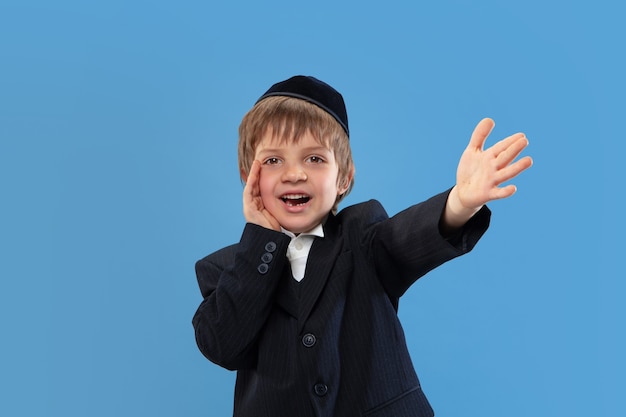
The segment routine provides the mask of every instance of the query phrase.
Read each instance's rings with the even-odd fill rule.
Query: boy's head
[[[239,167],[242,179],[246,179],[256,155],[258,147],[262,140],[270,135],[273,141],[282,145],[298,144],[306,136],[311,135],[316,142],[332,152],[338,168],[337,185],[343,191],[337,198],[333,207],[334,212],[339,202],[349,193],[353,185],[354,167],[350,147],[347,114],[342,96],[330,86],[312,77],[296,76],[272,86],[257,102],[253,108],[245,115],[239,128],[239,145],[238,149]]]

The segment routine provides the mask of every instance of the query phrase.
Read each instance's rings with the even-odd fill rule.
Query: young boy
[[[237,372],[233,415],[261,417],[365,416],[376,417],[433,416],[433,412],[423,392],[409,356],[403,331],[397,316],[398,300],[414,281],[442,263],[470,251],[488,227],[490,215],[485,203],[514,194],[515,186],[498,187],[533,164],[529,156],[514,161],[529,142],[520,132],[483,151],[483,145],[495,123],[488,118],[479,122],[459,163],[455,187],[390,218],[379,203],[374,200],[337,211],[337,205],[352,188],[354,168],[350,150],[348,120],[342,96],[328,85],[312,77],[297,76],[271,86],[244,118],[239,129],[239,169],[245,184],[242,209],[247,222],[239,243],[215,252],[196,263],[198,283],[204,298],[193,319],[197,344],[204,355],[218,365]]]

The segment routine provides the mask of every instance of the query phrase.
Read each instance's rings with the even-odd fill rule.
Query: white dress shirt
[[[304,278],[306,265],[309,253],[315,237],[324,237],[324,234],[322,225],[321,223],[309,232],[300,234],[297,236],[288,230],[281,228],[282,232],[292,238],[287,250],[287,258],[289,259],[291,266],[293,278],[299,282]]]

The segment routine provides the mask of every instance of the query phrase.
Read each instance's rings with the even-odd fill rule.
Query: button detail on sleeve
[[[313,347],[316,343],[316,338],[314,334],[308,333],[309,334],[305,334],[302,338],[302,342],[305,347],[309,348]]]
[[[314,391],[316,395],[321,397],[326,395],[328,391],[328,387],[325,384],[319,383],[314,385]]]
[[[273,256],[271,253],[267,252],[261,256],[261,260],[265,263],[269,263],[273,260]]]
[[[264,274],[265,274],[268,272],[269,268],[268,264],[264,263],[263,263],[259,265],[257,269],[259,273]]]
[[[277,247],[276,243],[274,242],[268,242],[265,246],[265,250],[270,253],[275,251]]]

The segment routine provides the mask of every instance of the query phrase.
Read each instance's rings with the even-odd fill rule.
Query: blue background
[[[193,268],[195,260],[238,240],[244,224],[236,157],[237,128],[242,116],[271,84],[295,74],[314,75],[339,89],[347,101],[357,173],[355,189],[344,205],[376,197],[393,214],[452,185],[457,162],[476,122],[490,116],[498,123],[488,144],[518,131],[527,133],[535,166],[516,180],[518,192],[513,198],[491,204],[494,214],[490,231],[471,254],[442,266],[414,285],[400,303],[400,312],[415,365],[429,399],[439,416],[626,416],[624,401],[624,296],[626,292],[623,269],[624,193],[624,14],[616,1],[577,2],[563,1],[331,1],[299,2],[109,1],[105,2],[1,0],[0,19],[0,416],[227,416],[232,412],[233,374],[206,361],[195,347],[191,318],[201,300]]]

